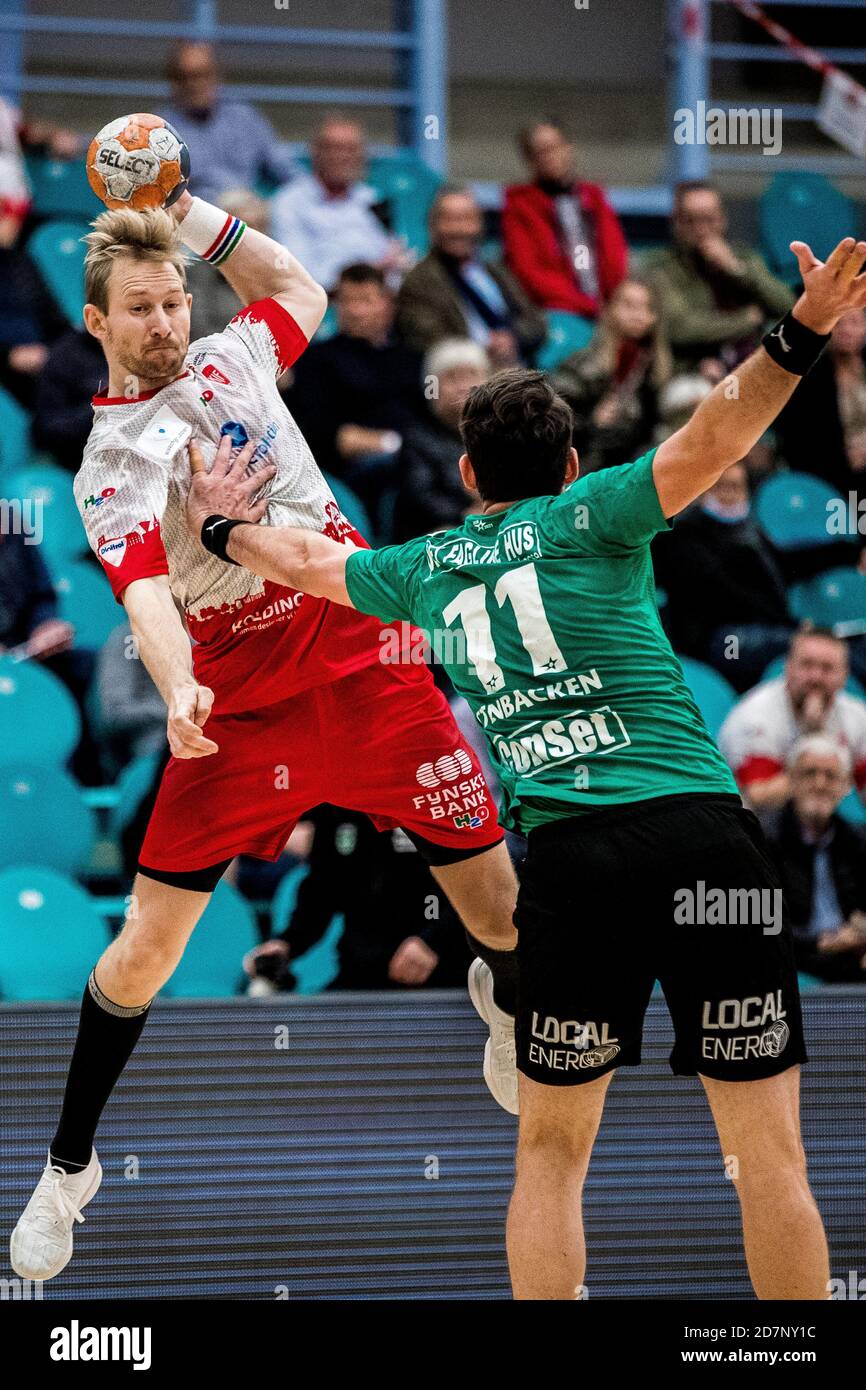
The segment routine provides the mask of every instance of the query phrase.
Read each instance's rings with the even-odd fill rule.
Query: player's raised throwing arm
[[[743,458],[774,420],[818,355],[839,319],[849,311],[866,306],[866,274],[859,272],[866,257],[866,242],[845,238],[823,264],[804,242],[790,244],[797,257],[805,289],[789,315],[764,339],[764,343],[702,402],[689,422],[659,447],[653,465],[654,481],[665,516],[675,515],[717,481],[726,468]]]
[[[291,315],[308,340],[318,327],[327,306],[327,293],[287,249],[261,232],[246,227],[242,221],[185,192],[170,210],[179,224],[181,238],[186,245],[218,268],[244,304],[268,298],[276,299]]]

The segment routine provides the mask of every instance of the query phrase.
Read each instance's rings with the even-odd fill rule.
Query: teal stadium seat
[[[37,266],[51,293],[71,323],[77,327],[81,324],[85,300],[84,285],[84,263],[86,248],[81,239],[89,229],[86,223],[66,220],[46,222],[34,232],[27,244],[27,249]]]
[[[793,586],[790,592],[791,610],[800,621],[809,620],[817,626],[832,629],[840,638],[866,634],[866,577],[853,567],[830,570],[805,583]]]
[[[315,994],[325,989],[338,973],[339,963],[337,952],[337,943],[343,931],[344,920],[341,914],[333,918],[324,935],[313,947],[295,960],[291,960],[291,969],[296,981],[296,992],[302,994]],[[299,889],[308,872],[307,865],[301,864],[290,871],[281,881],[274,896],[271,909],[271,935],[278,935],[285,931],[289,925],[295,906]]]
[[[866,809],[857,791],[852,789],[842,801],[838,809],[838,814],[849,823],[866,829]]]
[[[551,310],[546,313],[548,328],[547,339],[536,355],[536,364],[539,369],[545,371],[552,371],[570,355],[588,346],[595,329],[594,322],[579,315],[559,310]]]
[[[7,1001],[80,999],[90,970],[109,943],[110,935],[86,892],[68,878],[50,869],[26,866],[0,871],[0,997]]]
[[[28,414],[9,393],[0,388],[0,481],[0,491],[5,498],[10,495],[9,480],[20,470],[26,466],[30,458],[30,426]]]
[[[777,678],[782,675],[787,657],[783,655],[773,659],[764,670],[761,680],[766,681]],[[849,675],[845,688],[848,693],[862,700],[866,700],[866,689],[853,673]]]
[[[808,243],[822,261],[842,238],[857,233],[857,217],[852,202],[823,176],[817,173],[789,171],[777,173],[762,196],[759,209],[759,222],[762,249],[771,270],[791,285],[799,284],[800,277],[796,259],[789,249],[789,244],[795,237]]]
[[[761,484],[754,499],[757,524],[773,545],[782,550],[791,550],[834,543],[836,537],[830,534],[828,527],[828,505],[837,497],[832,488],[823,481],[804,473],[793,471],[773,475]]]
[[[132,820],[142,801],[152,785],[159,757],[156,752],[135,758],[124,768],[115,785],[116,798],[110,809],[109,816],[109,829],[113,838],[117,840]]]
[[[80,717],[77,705],[64,685],[52,673],[34,661],[16,662],[9,657],[0,656],[0,748],[6,761],[31,765],[58,767],[64,764],[76,746],[80,736]]]
[[[737,697],[732,687],[714,668],[689,658],[679,657],[686,682],[704,719],[711,736],[716,739],[722,724],[736,702]]]
[[[34,156],[26,159],[27,173],[32,192],[34,211],[41,217],[70,217],[89,221],[105,209],[91,189],[87,180],[84,160],[79,158],[72,160],[55,160]]]
[[[83,560],[73,561],[56,567],[52,576],[59,598],[60,616],[74,626],[76,634],[76,646],[100,650],[115,627],[126,624],[125,610],[114,599],[110,587],[101,570]]]
[[[193,933],[179,964],[163,992],[173,997],[220,997],[236,994],[243,977],[242,957],[260,941],[252,908],[231,884],[221,882]]]
[[[442,180],[411,152],[398,151],[391,155],[374,156],[369,162],[366,177],[368,182],[389,205],[392,233],[404,241],[410,250],[420,258],[429,250],[428,218],[429,208]]]
[[[96,836],[95,814],[84,801],[80,787],[69,774],[59,768],[34,765],[29,762],[0,764],[0,870],[22,864],[37,865],[74,876],[85,871],[89,864]]]
[[[6,497],[33,500],[37,505],[42,528],[41,550],[50,571],[54,574],[71,560],[87,554],[89,549],[87,539],[73,494],[71,475],[54,463],[35,462],[17,472],[6,483]]]

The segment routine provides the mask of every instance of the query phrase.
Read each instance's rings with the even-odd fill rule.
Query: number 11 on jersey
[[[535,677],[566,670],[566,662],[552,632],[544,607],[534,563],[529,563],[503,573],[492,591],[500,609],[510,601],[522,643],[532,663],[532,672]],[[463,589],[443,610],[443,618],[448,625],[459,619],[465,632],[467,660],[474,667],[477,678],[487,692],[496,692],[505,686],[504,674],[498,662],[491,621],[487,606],[487,585],[480,583]]]

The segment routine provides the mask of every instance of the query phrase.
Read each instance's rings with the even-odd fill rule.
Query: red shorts
[[[399,827],[463,858],[464,852],[488,848],[502,839],[495,804],[473,750],[462,737],[446,701],[425,668],[378,663],[275,704],[246,713],[210,716],[204,731],[219,747],[218,753],[202,758],[168,762],[140,855],[141,868],[170,874],[200,871],[242,853],[275,861],[297,820],[322,802],[368,814],[380,831]],[[448,854],[439,854],[436,862],[448,863]]]

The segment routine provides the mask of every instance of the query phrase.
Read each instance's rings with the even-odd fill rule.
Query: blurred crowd
[[[280,386],[322,469],[357,503],[372,542],[388,543],[456,524],[477,505],[459,481],[460,413],[468,392],[500,368],[522,363],[547,369],[574,413],[574,440],[584,472],[620,466],[672,434],[794,303],[796,290],[773,274],[757,250],[730,239],[722,195],[707,181],[677,185],[667,240],[649,250],[632,249],[604,189],[581,178],[579,150],[555,120],[538,120],[517,135],[526,181],[506,188],[496,226],[469,186],[442,183],[429,203],[427,248],[412,248],[395,232],[389,202],[364,180],[368,154],[361,124],[337,113],[324,118],[311,141],[308,168],[282,144],[261,112],[226,95],[214,51],[205,43],[183,42],[170,57],[171,102],[160,111],[191,148],[192,190],[288,245],[331,294],[326,326]],[[826,980],[866,979],[866,833],[838,808],[866,786],[866,625],[845,635],[801,625],[792,610],[791,587],[832,568],[866,569],[866,551],[856,535],[790,549],[777,546],[754,516],[752,497],[764,479],[791,470],[818,478],[842,498],[866,499],[866,313],[842,319],[824,356],[763,441],[678,519],[653,547],[663,622],[678,653],[714,669],[739,697],[719,737],[746,798],[765,823],[784,881],[804,972]],[[426,919],[423,906],[436,889],[406,836],[377,834],[361,816],[321,806],[295,831],[276,867],[241,860],[231,872],[253,902],[268,902],[281,875],[302,862],[310,866],[285,936],[262,947],[248,968],[277,987],[292,987],[292,962],[323,936],[336,913],[345,918],[336,986],[357,988],[458,983],[466,955],[446,902]],[[73,475],[91,425],[91,399],[106,381],[99,345],[64,315],[27,247],[35,224],[23,156],[81,159],[87,139],[43,122],[25,122],[0,102],[0,385],[29,415],[33,444]],[[85,786],[112,782],[132,759],[164,752],[164,710],[122,626],[99,652],[79,648],[37,549],[14,534],[0,534],[0,651],[45,664],[68,687],[82,711],[84,732],[71,768]],[[239,306],[219,272],[199,261],[189,268],[194,338],[220,331]],[[125,859],[130,872],[148,798],[126,833]],[[101,738],[94,739],[88,713],[99,703]]]

